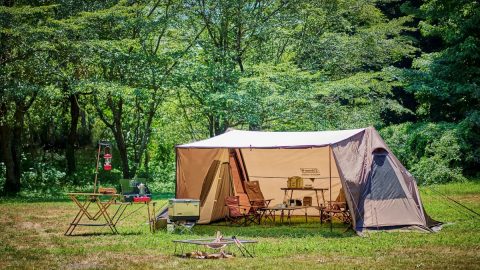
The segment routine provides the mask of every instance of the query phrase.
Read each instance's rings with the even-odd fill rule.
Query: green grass
[[[228,269],[351,269],[480,269],[480,218],[473,219],[470,214],[438,196],[432,190],[442,192],[480,213],[480,182],[443,185],[432,188],[421,188],[422,198],[427,212],[434,218],[447,223],[439,233],[399,232],[377,232],[363,238],[357,236],[352,232],[343,233],[345,226],[335,223],[332,233],[326,224],[321,226],[313,217],[307,225],[298,217],[291,226],[279,224],[265,226],[229,227],[221,223],[210,225],[196,226],[193,235],[178,235],[165,232],[149,233],[145,218],[147,209],[143,209],[124,220],[119,226],[120,235],[113,235],[105,228],[80,228],[76,232],[83,235],[68,237],[62,235],[76,212],[76,207],[69,201],[49,202],[34,202],[9,199],[0,201],[0,269],[56,269],[60,268],[73,269]],[[212,237],[217,230],[228,236],[234,235],[242,238],[259,240],[256,249],[257,258],[251,259],[240,257],[222,260],[207,260],[185,259],[173,256],[174,248],[171,240],[180,239]],[[158,197],[157,201],[162,201],[164,197]]]

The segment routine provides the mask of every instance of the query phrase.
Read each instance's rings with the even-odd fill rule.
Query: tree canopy
[[[45,189],[55,185],[89,187],[96,142],[103,138],[114,143],[114,171],[102,178],[107,182],[117,178],[148,177],[155,191],[171,191],[174,184],[174,145],[217,135],[232,127],[252,130],[297,131],[357,128],[373,125],[379,130],[395,153],[421,183],[459,181],[479,174],[480,162],[480,39],[479,35],[480,9],[478,1],[326,0],[220,0],[145,0],[79,1],[61,0],[29,1],[3,0],[0,4],[0,182],[4,194],[15,194],[23,190]]]

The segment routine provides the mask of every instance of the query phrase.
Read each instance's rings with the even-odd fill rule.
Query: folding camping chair
[[[258,214],[258,219],[257,223],[260,224],[262,217],[265,221],[269,220],[273,220],[273,216],[272,211],[268,211],[268,207],[272,199],[265,199],[263,194],[260,188],[259,181],[244,181],[244,187],[245,191],[248,195],[251,206]]]
[[[324,206],[320,207],[321,215],[321,224],[324,221],[328,221],[332,222],[333,218],[337,218],[345,224],[352,224],[350,212],[348,208],[348,203],[347,205],[346,200],[343,189],[341,187],[340,192],[335,201],[330,201]]]
[[[225,199],[226,206],[228,209],[228,214],[225,221],[238,225],[245,226],[256,221],[258,214],[249,206],[240,205],[239,196],[227,196]]]
[[[122,195],[132,194],[134,193],[134,189],[132,185],[131,184],[131,180],[129,179],[120,179],[119,182],[121,189]]]

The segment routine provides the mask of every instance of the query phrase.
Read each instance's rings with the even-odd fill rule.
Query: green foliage
[[[464,181],[465,179],[462,173],[462,164],[466,157],[463,150],[467,145],[461,136],[460,131],[460,127],[454,124],[444,123],[435,124],[431,123],[407,123],[403,124],[390,126],[381,130],[382,135],[395,154],[417,179],[420,184],[433,184],[460,181]]]
[[[462,175],[475,176],[480,172],[480,105],[479,101],[480,69],[479,4],[474,1],[453,1],[343,0],[257,1],[253,0],[201,1],[79,1],[61,0],[57,1],[7,1],[0,6],[0,143],[0,157],[2,177],[21,178],[26,190],[46,192],[49,186],[78,187],[88,190],[92,178],[91,149],[100,138],[114,142],[113,173],[102,175],[103,183],[114,185],[117,177],[148,177],[153,191],[173,191],[175,174],[175,145],[220,134],[229,128],[284,131],[341,129],[376,126],[404,164],[424,184],[464,180]],[[71,162],[72,151],[77,151],[76,171],[65,170]],[[77,116],[71,113],[78,106]]]
[[[457,133],[462,135],[466,145],[462,147],[463,159],[462,166],[468,175],[477,175],[480,162],[480,157],[478,151],[480,144],[480,123],[478,119],[480,104],[479,88],[480,82],[480,37],[477,30],[480,20],[479,3],[474,1],[425,1],[418,10],[411,11],[422,20],[419,25],[420,32],[427,38],[436,40],[439,44],[438,49],[432,52],[424,53],[413,62],[413,69],[405,70],[402,79],[405,83],[406,90],[414,94],[419,104],[416,113],[418,117],[424,121],[432,121],[436,122],[443,121],[459,124]]]
[[[232,96],[232,103],[229,107],[239,125],[252,130],[266,129],[275,130],[305,130],[309,129],[309,118],[314,101],[313,82],[317,79],[315,75],[291,66],[289,63],[275,65],[263,64],[248,67],[249,72],[242,77],[239,81],[238,88]]]
[[[297,57],[297,65],[313,70],[320,70],[334,79],[339,79],[363,71],[378,71],[387,66],[392,65],[405,58],[412,58],[417,49],[413,45],[412,40],[403,33],[414,29],[405,25],[413,19],[409,17],[402,17],[388,20],[374,2],[368,1],[318,1],[307,6],[303,11],[305,19],[302,29],[298,34],[300,38]]]

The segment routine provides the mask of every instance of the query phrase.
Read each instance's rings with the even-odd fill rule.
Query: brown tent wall
[[[332,145],[332,149],[334,153],[335,161],[339,169],[340,176],[343,184],[354,221],[354,228],[358,231],[370,228],[374,229],[378,228],[404,226],[416,226],[424,228],[428,228],[416,185],[413,185],[414,180],[396,158],[374,128],[368,128],[363,132],[358,134],[346,140]],[[372,181],[375,173],[372,169],[377,165],[374,164],[375,152],[378,148],[386,151],[385,163],[391,166],[391,172],[394,176],[391,181],[398,181],[398,187],[401,191],[390,194],[386,194],[385,188],[376,190],[377,195],[373,195]]]
[[[324,188],[330,185],[329,161],[329,146],[323,147],[300,149],[238,149],[237,155],[241,154],[240,164],[232,161],[231,150],[223,148],[194,149],[184,148],[177,148],[177,184],[176,197],[193,199],[204,198],[202,203],[200,223],[207,223],[224,218],[219,215],[212,215],[211,211],[220,212],[214,209],[214,204],[218,207],[225,207],[215,202],[223,198],[216,197],[212,191],[207,194],[201,192],[202,187],[209,186],[211,190],[216,190],[221,172],[221,166],[211,166],[216,162],[228,163],[234,194],[244,199],[242,205],[248,205],[248,200],[241,184],[241,164],[245,164],[245,174],[248,174],[248,180],[259,181],[260,187],[266,199],[272,199],[271,206],[283,203],[286,198],[285,192],[280,189],[287,186],[287,178],[293,176],[302,176],[305,183],[311,183],[313,187]],[[341,187],[339,175],[335,163],[330,162],[331,167],[332,190],[331,194],[333,199],[337,197]],[[302,199],[306,196],[312,197],[314,206],[317,204],[315,191],[294,191],[292,199]],[[330,190],[323,195],[318,193],[320,203],[330,200]],[[319,210],[312,208],[308,208],[308,215],[319,215]],[[218,167],[217,172],[212,173],[211,167]],[[216,175],[211,179],[211,174]],[[330,157],[333,161],[333,156]]]
[[[285,199],[285,193],[281,188],[286,188],[288,177],[295,176],[301,176],[304,180],[304,184],[311,184],[317,188],[328,188],[330,183],[329,162],[329,146],[320,147],[297,149],[241,149],[245,161],[250,181],[254,180],[259,181],[260,187],[266,199],[273,199],[270,204],[272,206],[283,203],[290,195],[289,191]],[[333,200],[337,197],[341,187],[338,171],[334,162],[331,162],[332,196]],[[314,206],[316,203],[316,195],[314,191],[293,191],[293,199],[302,199],[306,196],[312,197]],[[313,208],[308,208],[308,215],[319,215],[319,211]],[[324,193],[325,201],[330,201],[330,191]],[[323,202],[320,191],[319,194],[320,203]],[[303,214],[297,210],[296,214]]]

